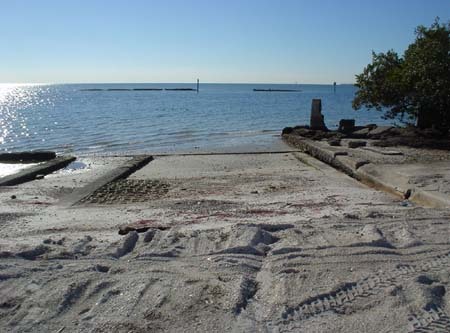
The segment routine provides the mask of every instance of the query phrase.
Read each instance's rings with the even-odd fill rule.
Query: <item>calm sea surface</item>
[[[18,85],[0,84],[0,150],[5,151],[48,149],[63,153],[89,154],[187,151],[197,149],[210,149],[267,143],[277,140],[283,127],[308,123],[312,98],[321,98],[323,111],[327,126],[334,129],[341,118],[356,118],[357,124],[376,123],[386,123],[378,112],[361,110],[357,112],[352,110],[351,103],[356,89],[350,85],[339,85],[335,94],[331,85],[213,84],[201,84],[199,93],[192,91],[108,91],[108,89],[161,88],[196,88],[191,84],[110,84]],[[253,88],[290,89],[300,89],[302,92],[254,92]],[[105,89],[101,91],[86,91],[86,89]]]

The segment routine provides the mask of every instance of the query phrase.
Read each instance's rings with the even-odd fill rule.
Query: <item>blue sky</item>
[[[450,0],[444,0],[208,0],[83,0],[5,0],[0,2],[0,28],[2,39],[0,54],[0,82],[193,82],[198,76],[202,82],[301,83],[352,83],[356,74],[371,60],[371,50],[378,52],[393,49],[401,53],[414,40],[414,28],[420,24],[429,26],[438,15],[444,23],[450,19]]]

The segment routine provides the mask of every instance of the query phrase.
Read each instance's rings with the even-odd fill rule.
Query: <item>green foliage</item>
[[[399,119],[404,122],[416,121],[418,126],[424,128],[434,127],[446,129],[450,129],[450,22],[442,25],[437,18],[430,28],[419,26],[416,30],[416,40],[407,49],[402,57],[392,50],[385,53],[372,53],[372,63],[367,66],[362,73],[356,76],[356,85],[359,89],[353,101],[353,108],[357,110],[363,106],[385,112],[384,117],[390,119]]]

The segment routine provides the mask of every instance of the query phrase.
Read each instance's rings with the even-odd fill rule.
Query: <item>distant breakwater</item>
[[[289,89],[256,89],[256,88],[252,90],[255,92],[301,92],[301,90]]]
[[[80,89],[80,91],[88,91],[92,92],[103,91],[163,91],[161,90],[170,91],[197,91],[197,89],[191,88],[140,88],[109,88],[105,89],[97,88],[91,88],[87,89]]]
[[[80,89],[80,91],[94,92],[103,91],[164,91],[162,90],[169,91],[198,91],[198,89],[190,88],[109,88],[105,89],[99,88],[90,88],[86,89]],[[252,90],[255,92],[301,92],[301,90],[291,89],[256,89],[256,88]]]

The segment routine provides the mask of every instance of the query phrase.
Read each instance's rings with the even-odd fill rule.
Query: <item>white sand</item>
[[[366,187],[343,174],[302,153],[282,154],[160,157],[130,177],[116,193],[112,187],[105,200],[137,198],[145,201],[123,204],[68,206],[65,200],[73,190],[84,186],[119,166],[126,158],[94,158],[87,162],[89,168],[71,173],[63,172],[21,186],[0,189],[0,222],[2,233],[0,243],[0,331],[27,332],[357,332],[403,332],[412,331],[443,332],[449,330],[450,242],[449,211],[401,206],[399,199]],[[156,226],[169,228],[119,236],[118,231],[122,224],[140,221]],[[149,181],[160,189],[143,195],[139,186]]]

